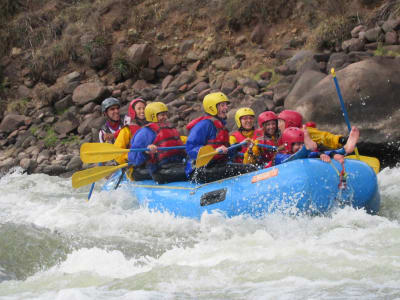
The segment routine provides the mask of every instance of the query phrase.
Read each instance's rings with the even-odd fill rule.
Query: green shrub
[[[54,130],[54,128],[50,127],[48,127],[46,131],[46,135],[44,139],[43,140],[46,147],[49,148],[53,147],[57,144],[59,140]]]
[[[317,28],[316,28],[307,42],[310,48],[317,50],[331,49],[336,46],[340,46],[343,41],[351,37],[350,33],[353,28],[355,24],[355,20],[351,18],[340,16],[336,16],[327,19],[319,24]]]

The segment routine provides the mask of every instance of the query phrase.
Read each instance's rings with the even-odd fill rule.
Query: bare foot
[[[354,150],[358,141],[359,137],[359,130],[358,128],[354,126],[351,131],[348,139],[345,145],[344,144],[344,148],[347,154],[352,153]]]
[[[307,150],[315,151],[317,149],[317,145],[310,137],[305,125],[303,125],[304,139],[304,144]]]

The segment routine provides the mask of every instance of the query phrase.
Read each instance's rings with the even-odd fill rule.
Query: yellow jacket
[[[312,140],[318,144],[319,145],[321,145],[330,149],[337,149],[343,147],[341,146],[344,146],[339,143],[339,138],[343,136],[339,135],[335,135],[329,132],[319,130],[315,128],[311,127],[307,127],[307,130]]]
[[[114,145],[118,146],[120,148],[124,149],[128,149],[129,147],[132,136],[130,128],[127,126],[123,128],[122,128],[119,133],[114,143]],[[118,164],[122,164],[127,162],[128,160],[128,153],[124,153],[119,156],[120,157],[115,158],[115,160]]]

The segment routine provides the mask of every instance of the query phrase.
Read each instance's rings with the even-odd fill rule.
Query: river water
[[[204,214],[200,220],[175,218],[166,213],[152,213],[141,207],[123,191],[101,192],[98,184],[90,202],[86,201],[89,188],[74,190],[69,179],[38,174],[28,175],[16,171],[0,178],[0,299],[44,299],[48,300],[101,299],[333,299],[400,299],[400,167],[382,169],[378,176],[382,198],[381,211],[377,216],[368,215],[364,211],[347,208],[335,210],[330,216],[312,217],[290,217],[279,215],[270,215],[260,219],[239,217],[227,219],[218,214]]]

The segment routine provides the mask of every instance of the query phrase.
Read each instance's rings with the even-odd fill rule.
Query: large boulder
[[[291,107],[295,105],[296,105],[297,101],[303,97],[306,94],[321,80],[327,75],[324,73],[312,70],[309,70],[304,72],[295,84],[288,95],[285,100],[285,106],[287,107]]]
[[[74,90],[72,98],[73,102],[78,105],[82,106],[88,103],[89,102],[98,100],[100,101],[110,93],[108,91],[102,83],[98,82],[88,82],[90,83],[85,83],[80,85]]]
[[[400,132],[397,127],[400,122],[400,102],[398,98],[400,91],[400,60],[377,57],[352,64],[337,72],[337,77],[351,123],[361,128],[361,139],[365,144],[384,146],[392,142],[396,144],[400,137]],[[347,133],[347,129],[332,76],[326,76],[297,101],[289,101],[285,102],[285,108],[299,111],[304,117],[305,121],[315,121],[320,129],[338,133]]]

